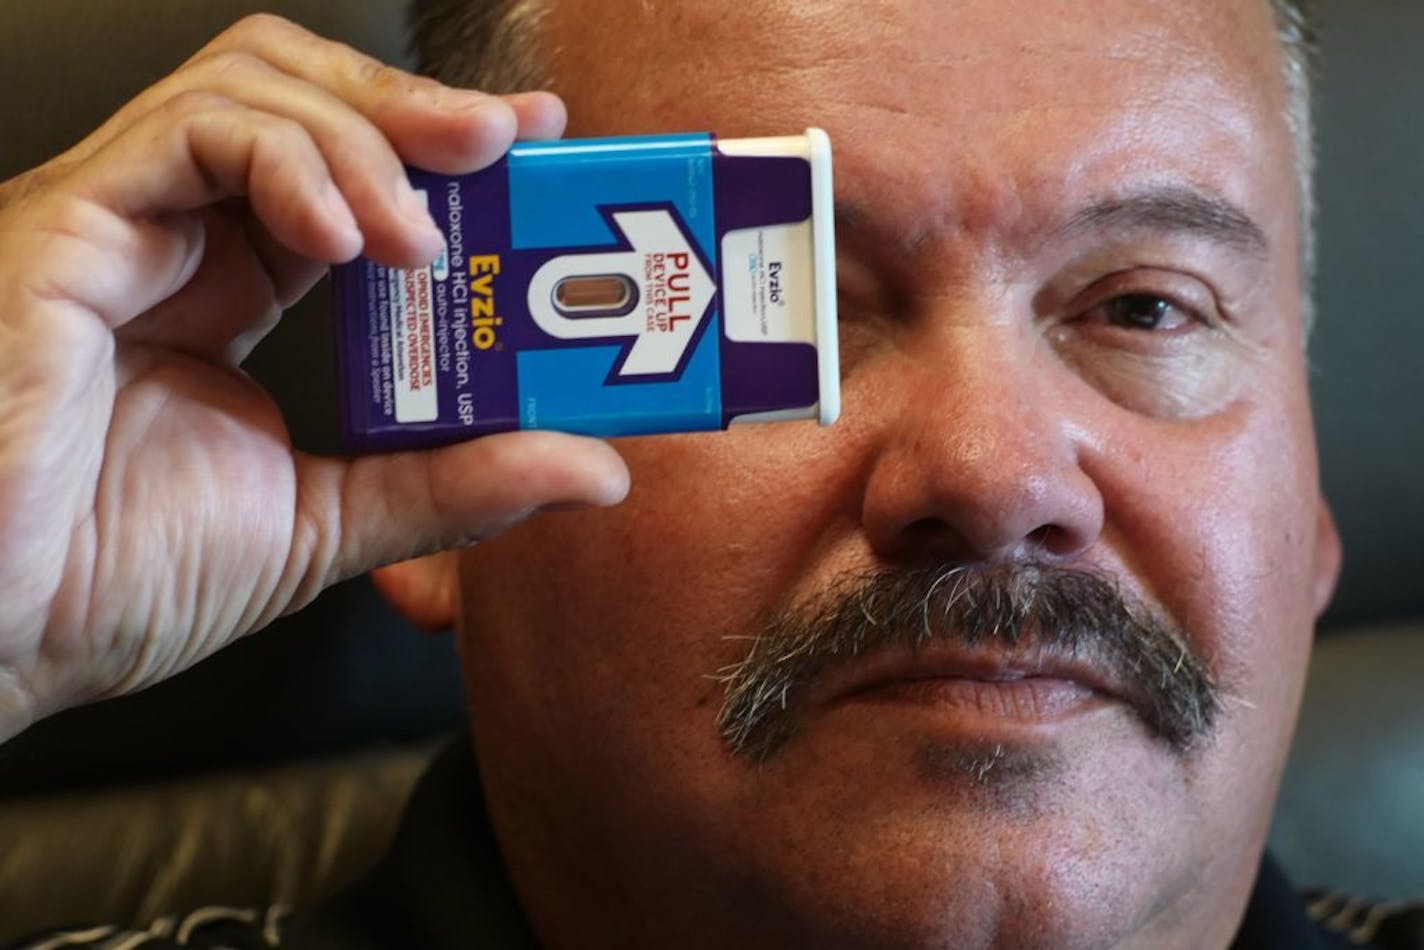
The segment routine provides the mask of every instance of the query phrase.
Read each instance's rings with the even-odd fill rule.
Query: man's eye
[[[1193,316],[1172,300],[1151,293],[1132,293],[1116,297],[1101,305],[1103,317],[1111,325],[1133,330],[1156,331],[1160,332],[1178,330],[1193,322]]]
[[[1193,419],[1219,410],[1236,391],[1239,348],[1212,284],[1193,275],[1168,268],[1136,267],[1105,275],[1049,310],[1058,318],[1046,321],[1047,339],[1056,352],[1083,380],[1121,408],[1158,419]]]

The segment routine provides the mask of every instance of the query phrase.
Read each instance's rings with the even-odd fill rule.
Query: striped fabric
[[[1424,947],[1424,899],[1393,901],[1374,901],[1337,891],[1312,893],[1307,895],[1307,913],[1310,919],[1326,929],[1342,937],[1352,946],[1385,948],[1392,950],[1418,950]]]
[[[282,923],[289,913],[286,908],[271,908],[264,911],[212,906],[182,916],[162,917],[145,930],[127,930],[111,926],[66,931],[21,944],[16,950],[67,950],[84,947],[93,950],[169,950],[176,947],[192,950],[265,950],[282,947]],[[1313,922],[1353,946],[1381,950],[1424,950],[1424,900],[1376,902],[1340,892],[1308,894],[1307,914]]]
[[[267,950],[281,946],[282,923],[289,913],[286,908],[276,907],[263,910],[211,906],[199,909],[180,917],[176,915],[162,917],[141,931],[108,926],[71,930],[46,936],[20,944],[16,950],[69,950],[73,948],[91,948],[95,950],[171,950],[178,947],[187,950]]]

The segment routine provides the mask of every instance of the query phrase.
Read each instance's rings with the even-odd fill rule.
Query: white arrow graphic
[[[536,272],[528,288],[528,306],[533,319],[546,334],[566,340],[634,340],[618,375],[632,377],[671,374],[677,370],[707,316],[715,293],[715,283],[668,209],[613,212],[614,225],[632,246],[632,251],[566,255],[549,260]],[[614,316],[570,316],[557,309],[554,294],[561,282],[573,277],[625,275],[641,293],[630,313]]]

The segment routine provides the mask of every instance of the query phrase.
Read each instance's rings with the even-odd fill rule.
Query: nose
[[[1101,536],[1105,504],[1098,487],[1079,464],[1084,438],[1083,406],[1070,406],[1071,396],[1083,396],[1062,385],[1055,358],[1038,350],[1030,332],[1021,327],[959,327],[922,346],[902,348],[879,367],[862,404],[875,406],[877,434],[863,501],[862,522],[875,553],[890,560],[933,558],[973,562],[1024,559],[1067,561],[1082,553]]]

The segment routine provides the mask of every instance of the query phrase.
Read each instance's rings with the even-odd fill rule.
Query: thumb
[[[438,450],[363,457],[351,460],[298,456],[299,501],[292,551],[286,570],[295,607],[305,603],[327,586],[384,564],[484,541],[542,509],[610,506],[621,502],[629,490],[629,474],[622,457],[606,442],[558,433],[529,431],[494,435]]]

